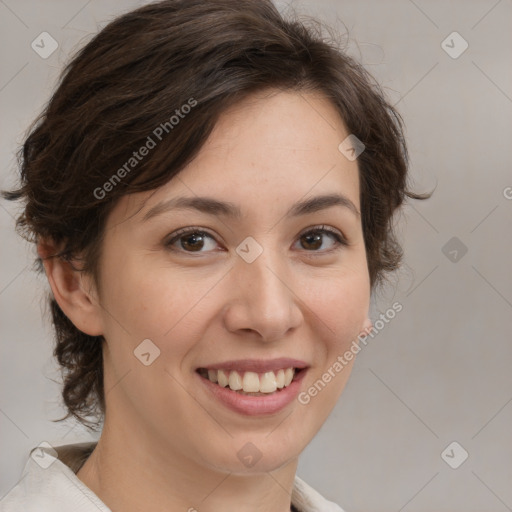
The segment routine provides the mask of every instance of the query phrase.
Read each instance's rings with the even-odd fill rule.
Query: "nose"
[[[288,333],[299,327],[303,320],[303,316],[300,305],[302,301],[299,296],[300,290],[296,290],[297,284],[285,262],[279,261],[279,257],[272,255],[270,249],[265,249],[261,255],[250,264],[241,258],[237,259],[232,274],[233,283],[231,287],[233,291],[228,303],[224,309],[224,322],[227,329],[231,332],[252,332],[260,341],[269,342],[284,338]]]

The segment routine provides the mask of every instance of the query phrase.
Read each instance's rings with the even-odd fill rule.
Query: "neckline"
[[[87,460],[97,445],[97,441],[93,441],[91,442],[86,442],[63,445],[54,447],[58,454],[58,459],[76,475],[83,465]],[[302,512],[293,502],[290,505],[290,512]]]

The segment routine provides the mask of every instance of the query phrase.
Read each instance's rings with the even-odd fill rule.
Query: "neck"
[[[92,454],[77,473],[78,478],[87,486],[113,511],[133,512],[141,510],[148,512],[159,512],[166,510],[200,511],[204,512],[220,510],[227,512],[286,512],[290,511],[291,496],[298,459],[293,459],[274,471],[242,474],[224,471],[192,459],[186,455],[162,446],[156,439],[132,427],[128,430],[119,425],[110,427],[106,420],[101,438]]]

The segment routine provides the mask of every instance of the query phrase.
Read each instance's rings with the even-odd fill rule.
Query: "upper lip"
[[[286,358],[278,358],[270,360],[256,359],[250,359],[232,360],[199,367],[209,370],[225,370],[250,371],[260,373],[282,369],[291,368],[303,369],[308,367],[307,363],[298,359]]]

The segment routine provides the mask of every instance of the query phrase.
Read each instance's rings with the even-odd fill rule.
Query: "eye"
[[[305,239],[305,243],[301,243],[302,247],[306,249],[309,252],[329,252],[336,249],[340,246],[347,246],[349,245],[346,239],[339,231],[323,226],[319,226],[308,230],[300,235],[298,242]],[[317,250],[323,246],[326,234],[329,237],[332,243],[330,248],[322,250]]]
[[[165,242],[165,246],[173,250],[182,250],[186,252],[208,252],[200,250],[205,246],[205,239],[209,239],[216,243],[212,235],[203,230],[196,228],[185,228],[176,232],[169,240]],[[180,247],[177,248],[173,247],[177,241]]]
[[[341,246],[348,246],[349,244],[345,238],[339,231],[323,226],[317,226],[302,233],[297,242],[306,241],[300,244],[307,252],[329,252]],[[184,228],[174,233],[169,240],[165,242],[165,246],[172,250],[188,252],[209,252],[208,250],[202,251],[203,248],[208,248],[208,244],[204,242],[209,239],[214,244],[209,248],[214,249],[217,242],[213,236],[207,232],[198,228],[192,227],[190,228]],[[322,250],[318,250],[324,245],[326,234],[331,242],[331,246]],[[178,247],[174,246],[178,243]]]

